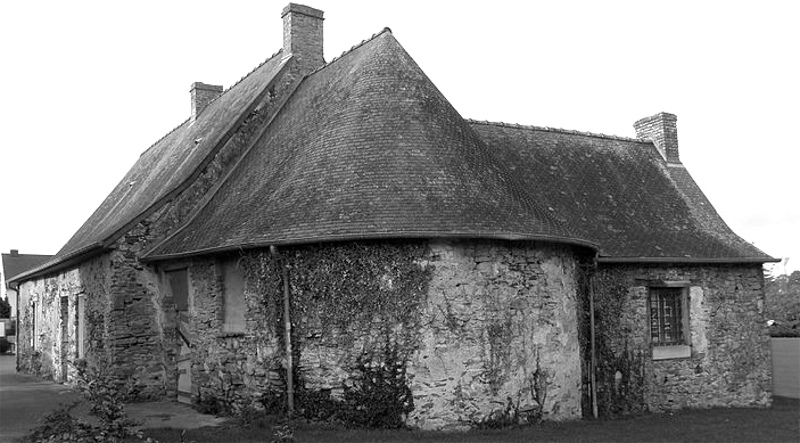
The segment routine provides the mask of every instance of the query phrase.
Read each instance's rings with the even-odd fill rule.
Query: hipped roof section
[[[548,240],[591,246],[591,242],[570,230],[568,221],[559,221],[512,179],[481,139],[435,87],[387,29],[370,40],[305,78],[262,136],[190,222],[147,255],[147,259],[161,259],[258,246],[353,239],[459,237]]]
[[[667,164],[649,141],[541,128],[472,121],[472,126],[498,157],[503,165],[537,202],[546,206],[556,219],[569,222],[578,235],[599,244],[599,260],[604,261],[635,262],[763,262],[775,260],[733,233],[725,223],[681,164]]]
[[[279,51],[213,101],[199,114],[194,122],[188,120],[174,129],[146,150],[100,206],[53,258],[46,263],[24,274],[28,275],[55,270],[65,266],[91,251],[107,247],[134,224],[180,192],[213,156],[230,135],[231,131],[245,118],[257,103],[271,80],[277,75],[286,62]]]

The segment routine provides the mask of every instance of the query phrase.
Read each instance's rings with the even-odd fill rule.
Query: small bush
[[[291,423],[287,422],[278,426],[273,429],[273,438],[270,443],[295,443],[294,434],[294,428]]]
[[[388,351],[383,362],[379,364],[368,362],[359,362],[357,368],[361,374],[357,384],[358,388],[345,390],[344,403],[348,406],[342,409],[340,417],[346,423],[360,427],[383,428],[400,428],[404,426],[405,416],[414,409],[412,394],[406,383],[405,365],[403,361],[398,359],[394,352]]]
[[[55,410],[46,415],[41,419],[39,424],[28,437],[28,441],[38,443],[71,442],[80,443],[97,441],[94,437],[96,434],[95,427],[88,423],[72,416],[71,411],[80,402],[76,402],[71,405],[65,406]]]
[[[219,398],[209,394],[201,393],[198,397],[194,404],[196,410],[203,414],[208,414],[217,416],[226,415],[230,412],[229,411],[226,404]]]
[[[102,363],[91,368],[82,359],[73,364],[76,370],[76,384],[84,400],[89,403],[91,413],[99,420],[97,425],[72,416],[71,411],[78,403],[57,410],[45,416],[28,437],[29,442],[42,443],[58,442],[83,443],[121,443],[134,438],[151,443],[155,441],[146,437],[137,429],[138,423],[127,416],[124,410],[124,401],[134,396],[137,388],[131,380],[123,380],[114,374],[109,363]]]

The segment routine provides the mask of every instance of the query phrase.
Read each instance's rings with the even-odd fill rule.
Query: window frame
[[[238,260],[226,260],[221,263],[222,282],[221,325],[222,334],[227,336],[230,335],[242,335],[246,333],[247,301],[244,294],[245,284],[244,275],[240,269]],[[234,305],[238,306],[242,309],[231,309]],[[236,297],[236,303],[233,303],[233,297]]]
[[[40,321],[38,308],[40,304],[35,300],[32,303],[32,316],[31,347],[33,351],[37,351],[37,341],[36,336]]]
[[[189,312],[191,309],[191,294],[189,270],[187,265],[167,268],[163,270],[164,279],[174,306],[175,312]],[[180,285],[185,291],[185,301],[183,296],[176,293],[177,285],[174,283],[180,283]],[[181,277],[181,281],[176,278],[174,277]]]
[[[86,316],[85,312],[86,306],[86,297],[82,294],[76,297],[75,302],[76,306],[75,307],[75,337],[76,341],[75,354],[76,359],[81,359],[85,358],[86,350],[85,344],[86,336]]]
[[[647,305],[648,340],[652,351],[653,360],[679,359],[691,357],[692,348],[691,337],[691,316],[689,299],[690,281],[659,281],[648,284]],[[654,298],[658,297],[662,299],[667,296],[680,298],[678,305],[681,309],[678,315],[680,319],[680,332],[681,338],[678,343],[661,344],[654,340],[653,319],[653,309],[659,309],[661,306],[654,306]],[[663,325],[659,324],[659,336],[663,335]],[[664,318],[659,311],[658,319]]]

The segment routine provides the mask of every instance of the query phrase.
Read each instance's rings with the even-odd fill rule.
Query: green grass
[[[721,442],[800,442],[800,401],[776,397],[773,407],[768,409],[724,408],[679,411],[671,414],[651,414],[612,420],[586,420],[561,423],[549,423],[528,427],[498,430],[471,431],[464,433],[427,432],[407,430],[376,430],[350,429],[329,425],[295,421],[295,441],[299,443],[323,442],[327,443],[346,442],[455,442],[462,443],[485,442]],[[210,443],[235,443],[270,442],[273,438],[273,427],[278,425],[277,418],[269,417],[248,428],[230,425],[218,428],[204,428],[187,431],[183,438],[183,442]],[[181,442],[180,430],[158,429],[145,433],[164,443]]]

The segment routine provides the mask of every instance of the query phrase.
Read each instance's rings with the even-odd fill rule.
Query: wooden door
[[[165,273],[174,304],[176,319],[176,346],[178,350],[176,364],[178,373],[177,380],[177,398],[179,402],[191,403],[196,390],[192,382],[193,343],[190,333],[189,297],[188,282],[188,273],[186,269],[177,269]]]

